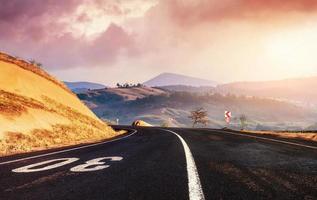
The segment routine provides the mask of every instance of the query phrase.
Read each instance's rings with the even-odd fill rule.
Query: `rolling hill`
[[[115,136],[117,133],[107,126],[68,89],[65,85],[54,78],[38,67],[27,62],[0,52],[0,151],[0,155],[19,153],[54,147],[98,140]]]
[[[78,95],[82,100],[89,99],[94,99],[94,101],[104,103],[116,103],[116,101],[128,101],[140,99],[150,96],[155,96],[167,94],[169,93],[159,88],[141,87],[130,87],[128,88],[108,88],[93,90],[88,91],[78,94]]]
[[[97,116],[106,120],[113,121],[118,118],[121,124],[130,124],[134,121],[140,119],[155,125],[169,124],[171,126],[191,127],[191,122],[188,117],[191,110],[201,107],[203,107],[208,111],[210,122],[208,126],[212,128],[220,128],[225,126],[224,117],[224,111],[229,110],[233,112],[233,119],[232,128],[239,128],[239,117],[243,114],[248,117],[248,129],[269,130],[279,130],[288,129],[290,130],[303,129],[314,123],[317,116],[316,112],[312,110],[286,102],[271,99],[230,95],[223,95],[215,93],[198,93],[173,91],[156,88],[144,87],[140,88],[110,88],[102,90],[92,90],[85,93],[78,94],[79,98],[89,106]]]
[[[64,81],[64,84],[71,90],[76,93],[78,93],[83,92],[87,90],[98,89],[106,88],[106,86],[102,84],[90,82],[70,82]]]
[[[216,86],[217,84],[215,81],[207,80],[194,77],[187,76],[173,73],[163,73],[143,83],[145,85],[151,87],[167,86],[172,85],[177,85],[192,86],[196,87],[203,86]]]
[[[177,85],[168,85],[166,86],[159,86],[159,88],[170,91],[184,92],[201,93],[208,93],[213,92],[215,91],[215,87],[211,86],[201,86],[195,87],[195,86]]]
[[[317,77],[309,77],[307,78],[303,78],[280,80],[273,81],[251,82],[236,82],[227,84],[219,85],[217,86],[216,91],[222,93],[230,93],[240,95],[248,95],[260,97],[269,97],[281,99],[285,99],[291,101],[296,101],[302,103],[303,105],[308,104],[313,104],[317,107],[317,90],[314,89],[317,88]]]

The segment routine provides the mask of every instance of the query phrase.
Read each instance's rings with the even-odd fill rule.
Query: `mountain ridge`
[[[80,81],[74,82],[64,81],[64,84],[71,90],[76,93],[82,92],[86,90],[101,89],[106,88],[106,86],[102,84],[93,82],[84,81]]]
[[[166,73],[162,73],[149,80],[144,82],[143,84],[150,87],[155,87],[173,85],[177,85],[196,86],[216,86],[217,84],[217,82],[210,80],[195,77],[179,74],[174,73],[170,73],[164,72]]]
[[[312,77],[293,78],[280,80],[266,81],[245,81],[235,82],[219,85],[216,87],[215,91],[221,93],[230,93],[238,95],[246,95],[262,97],[269,97],[276,98],[285,99],[293,101],[298,101],[304,103],[315,103],[317,100],[317,92],[312,88],[317,88],[317,76],[310,76]]]

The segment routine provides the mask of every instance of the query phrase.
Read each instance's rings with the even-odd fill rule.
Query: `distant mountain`
[[[80,93],[88,90],[88,89],[92,90],[93,89],[99,89],[106,88],[106,86],[98,83],[88,82],[64,82],[67,87],[71,90],[76,93]]]
[[[218,84],[214,81],[188,76],[178,74],[170,73],[163,73],[143,83],[145,85],[151,87],[159,86],[178,85],[193,86],[197,87],[202,86],[215,86]]]
[[[311,77],[307,78],[302,78],[281,80],[273,81],[251,82],[236,82],[227,84],[219,85],[217,86],[216,91],[222,93],[231,93],[241,95],[248,95],[260,97],[269,97],[283,99],[300,102],[304,104],[313,104],[317,105],[317,77]]]

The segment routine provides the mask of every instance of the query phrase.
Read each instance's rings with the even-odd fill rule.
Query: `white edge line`
[[[160,129],[171,133],[172,133],[178,137],[182,144],[184,149],[186,161],[188,178],[189,200],[203,200],[205,199],[204,194],[202,189],[200,180],[196,165],[192,154],[189,147],[182,137],[176,133],[170,130],[164,129]]]
[[[28,160],[36,158],[38,158],[46,156],[58,154],[62,153],[86,148],[100,145],[116,141],[124,139],[129,137],[133,135],[138,131],[134,129],[128,129],[134,131],[130,134],[123,137],[122,137],[108,141],[97,143],[91,144],[84,146],[77,147],[64,150],[57,151],[49,153],[39,155],[23,158],[18,159],[9,161],[7,161],[0,163],[0,165],[3,165],[17,162],[22,161]]]
[[[317,149],[317,147],[313,146],[306,145],[297,143],[289,142],[281,140],[274,139],[262,137],[251,135],[236,133],[231,132],[227,131],[215,130],[215,132],[217,132],[221,134],[221,133],[225,133],[235,135],[247,137],[252,138],[266,140],[280,143],[292,145],[303,147],[314,149]]]

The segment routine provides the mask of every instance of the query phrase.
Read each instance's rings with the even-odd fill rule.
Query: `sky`
[[[217,81],[221,83],[236,81],[253,81],[282,79],[296,77],[317,76],[317,1],[312,0],[170,0],[24,0],[0,0],[0,50],[21,58],[34,59],[42,64],[46,70],[61,80],[72,81],[89,81],[102,83],[110,86],[118,82],[143,82],[161,73],[166,72],[178,73]]]

